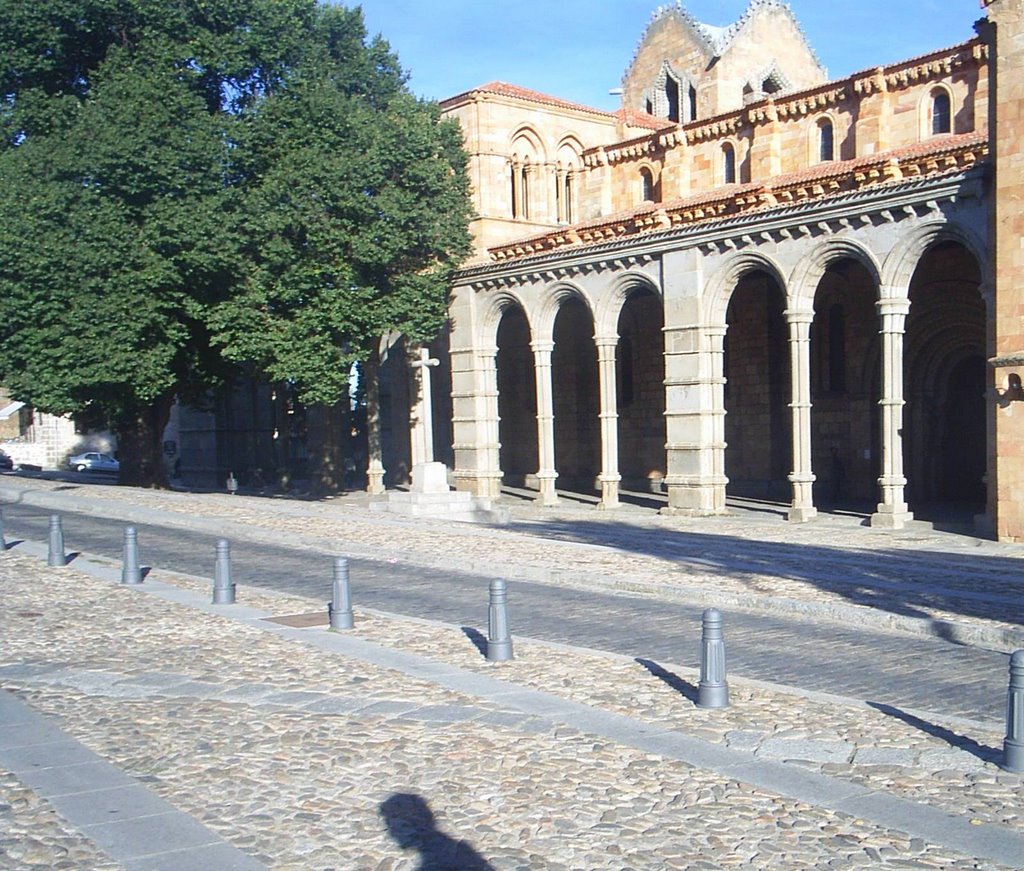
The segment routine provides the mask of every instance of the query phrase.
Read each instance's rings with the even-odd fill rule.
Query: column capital
[[[555,343],[551,340],[534,340],[529,344],[533,353],[549,353],[553,352]]]
[[[789,324],[809,324],[813,322],[814,314],[814,310],[794,309],[787,309],[782,312],[784,317]]]
[[[598,348],[605,347],[617,347],[619,340],[618,334],[613,336],[596,336],[593,341]]]
[[[909,314],[911,304],[909,298],[903,297],[884,297],[875,302],[876,308],[880,315],[905,315]]]

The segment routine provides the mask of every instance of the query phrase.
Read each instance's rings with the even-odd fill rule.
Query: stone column
[[[906,480],[904,476],[902,436],[904,398],[903,357],[903,342],[906,318],[911,304],[907,298],[883,298],[876,304],[881,318],[882,360],[882,395],[879,402],[882,412],[882,474],[879,480],[881,500],[871,518],[871,525],[877,527],[899,529],[914,518],[905,501]]]
[[[487,498],[498,498],[501,492],[502,474],[500,463],[500,448],[497,375],[497,346],[492,346],[478,350],[481,378],[481,386],[480,401],[482,405],[480,419],[480,431],[483,437],[483,442],[480,446],[481,474],[478,495]]]
[[[552,383],[552,353],[555,344],[551,341],[533,341],[531,347],[533,352],[536,383],[539,468],[537,474],[539,485],[538,501],[541,505],[550,506],[557,504],[556,481],[558,476],[555,465],[554,421]]]
[[[690,326],[665,328],[666,348],[666,410],[668,474],[665,479],[669,502],[665,514],[702,515],[724,513],[727,478],[724,473],[724,343],[725,327]]]
[[[619,507],[619,483],[622,477],[619,473],[618,456],[616,353],[618,337],[595,337],[598,354],[600,406],[599,410],[601,433],[601,471],[599,475],[602,496],[599,508],[607,510]]]
[[[814,315],[813,311],[788,310],[784,312],[789,328],[789,342],[791,355],[792,429],[793,470],[789,476],[792,487],[792,502],[788,517],[789,522],[806,522],[817,515],[813,502],[813,483],[815,479],[812,469],[811,446],[811,433],[810,344],[809,331]]]

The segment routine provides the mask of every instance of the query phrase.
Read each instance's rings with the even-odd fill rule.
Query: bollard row
[[[696,706],[707,709],[720,709],[729,707],[723,615],[716,608],[703,611],[700,651],[700,674]],[[1010,658],[1007,700],[1006,733],[1000,765],[1004,770],[1024,774],[1024,650],[1017,650]],[[494,578],[489,586],[488,629],[485,658],[493,663],[514,659],[510,633],[506,581]],[[329,627],[336,631],[354,628],[354,618],[350,589],[348,560],[338,556],[334,562],[332,600],[328,604]],[[234,604],[236,587],[231,578],[230,543],[221,539],[216,546],[213,604]],[[137,530],[131,525],[124,530],[122,585],[137,585],[143,582],[138,549]],[[61,516],[52,514],[49,519],[48,566],[63,567],[67,565]],[[6,549],[3,513],[0,509],[0,550]]]

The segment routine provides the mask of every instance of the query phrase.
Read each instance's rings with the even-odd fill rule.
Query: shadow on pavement
[[[473,644],[482,656],[486,656],[487,648],[487,641],[485,637],[480,631],[472,627],[464,626],[460,629]]]
[[[998,764],[1002,757],[1001,749],[988,747],[979,743],[973,739],[915,716],[900,709],[886,704],[868,701],[868,705],[886,715],[899,720],[918,730],[944,741],[952,747],[967,752],[985,762]]]
[[[420,862],[416,871],[496,871],[467,841],[455,840],[437,829],[434,816],[427,802],[419,795],[408,793],[397,793],[385,800],[380,807],[380,813],[391,837],[404,850],[416,849],[420,856]]]
[[[710,586],[717,575],[741,582],[756,594],[762,594],[764,578],[784,578],[835,594],[853,604],[929,622],[934,636],[954,641],[955,627],[931,614],[936,610],[1024,626],[1024,588],[1014,585],[1020,576],[1021,562],[1018,558],[966,553],[960,554],[919,549],[908,550],[854,549],[817,544],[754,540],[714,533],[675,531],[661,526],[648,528],[635,523],[573,519],[511,524],[505,529],[551,540],[603,546],[671,561],[673,565],[662,579],[671,584]],[[842,536],[842,530],[822,529],[823,535]]]
[[[697,704],[697,687],[664,668],[655,662],[644,658],[638,658],[634,660],[649,672],[692,703]]]

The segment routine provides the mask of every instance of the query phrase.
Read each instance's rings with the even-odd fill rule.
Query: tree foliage
[[[155,453],[172,398],[196,399],[243,367],[295,384],[306,400],[333,402],[342,394],[352,361],[365,358],[380,334],[396,328],[415,340],[430,337],[442,323],[448,274],[468,249],[468,189],[459,135],[433,105],[412,98],[397,60],[380,38],[368,41],[359,11],[296,0],[12,0],[0,6],[0,378],[15,395],[45,412],[91,414],[117,429],[124,442],[144,436],[148,448],[137,450],[140,482],[160,478]]]

